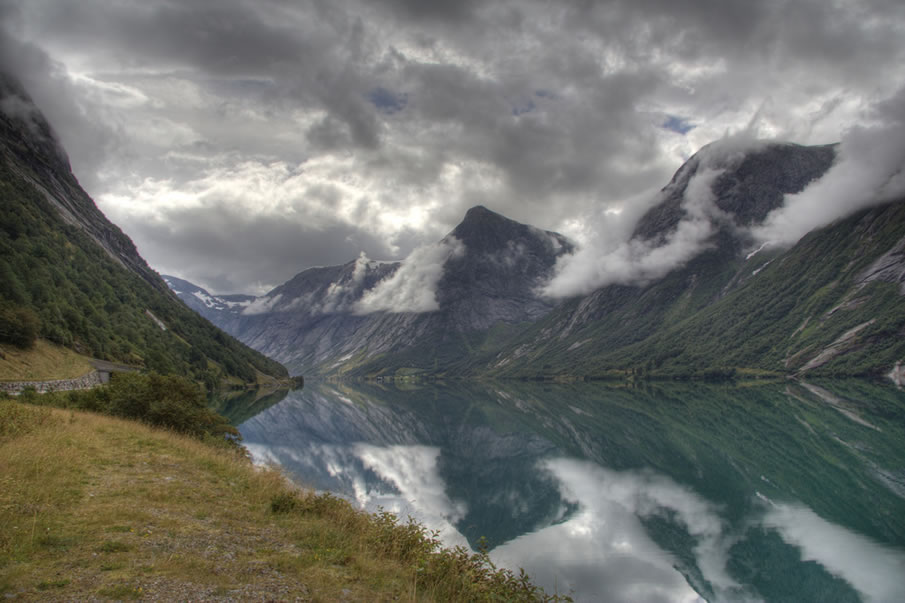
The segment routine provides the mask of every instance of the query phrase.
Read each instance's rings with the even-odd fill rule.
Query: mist
[[[770,213],[762,225],[751,230],[755,238],[764,243],[786,246],[793,244],[810,231],[829,224],[862,209],[902,198],[905,194],[905,86],[894,95],[871,106],[865,113],[866,123],[852,127],[844,135],[840,144],[836,162],[825,175],[800,193],[786,196],[784,206]]]
[[[442,274],[447,259],[464,256],[465,247],[457,238],[450,236],[438,243],[417,248],[406,258],[395,272],[364,293],[362,297],[353,307],[353,312],[360,315],[381,311],[396,313],[410,312],[415,313],[431,312],[440,309],[436,296],[437,286]]]
[[[659,278],[690,260],[709,245],[708,241],[716,229],[716,222],[724,218],[723,214],[716,206],[711,186],[723,170],[705,166],[692,176],[685,191],[682,206],[685,215],[674,230],[661,241],[629,238],[636,224],[646,211],[664,199],[664,192],[651,193],[623,204],[620,211],[607,211],[594,222],[583,238],[584,242],[575,253],[562,256],[557,260],[555,275],[541,290],[541,295],[557,298],[585,295],[601,287],[612,284],[644,284]]]

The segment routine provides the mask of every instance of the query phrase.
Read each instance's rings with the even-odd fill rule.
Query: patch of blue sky
[[[408,95],[404,93],[397,93],[382,87],[376,87],[367,95],[367,99],[380,111],[387,114],[391,114],[396,113],[404,109],[407,104],[408,99]]]
[[[515,116],[519,116],[533,111],[536,109],[536,105],[532,100],[528,99],[528,100],[513,105],[512,110],[512,114]]]
[[[668,115],[666,120],[660,125],[665,129],[684,135],[695,128],[696,126],[689,121],[688,119],[673,115]]]

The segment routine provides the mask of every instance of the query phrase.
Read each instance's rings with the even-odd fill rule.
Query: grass
[[[37,340],[35,344],[31,349],[23,350],[10,345],[0,344],[0,380],[11,381],[39,381],[78,378],[94,370],[88,358],[84,357],[69,349],[55,345],[44,340]]]
[[[180,600],[206,598],[340,601],[550,600],[524,576],[494,568],[485,555],[439,548],[435,536],[416,523],[399,524],[391,513],[365,514],[338,498],[295,489],[277,471],[254,468],[242,454],[133,422],[88,413],[31,406],[0,398],[0,594],[31,599],[151,599]]]

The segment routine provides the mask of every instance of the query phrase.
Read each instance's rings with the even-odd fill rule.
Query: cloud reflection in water
[[[880,603],[905,601],[905,554],[874,542],[863,536],[824,520],[808,508],[798,505],[774,504],[765,516],[764,525],[776,530],[787,543],[799,547],[804,561],[816,561],[829,572],[851,584],[866,601]]]

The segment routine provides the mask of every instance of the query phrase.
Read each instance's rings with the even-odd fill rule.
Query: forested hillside
[[[130,240],[104,217],[71,174],[64,152],[56,145],[51,129],[31,104],[27,113],[0,113],[0,341],[28,348],[37,336],[97,358],[129,364],[161,373],[185,375],[212,387],[228,378],[254,382],[261,373],[272,376],[286,376],[286,368],[250,349],[195,314],[171,294],[161,278],[140,258]],[[12,81],[0,80],[0,94],[26,105],[29,101]]]

